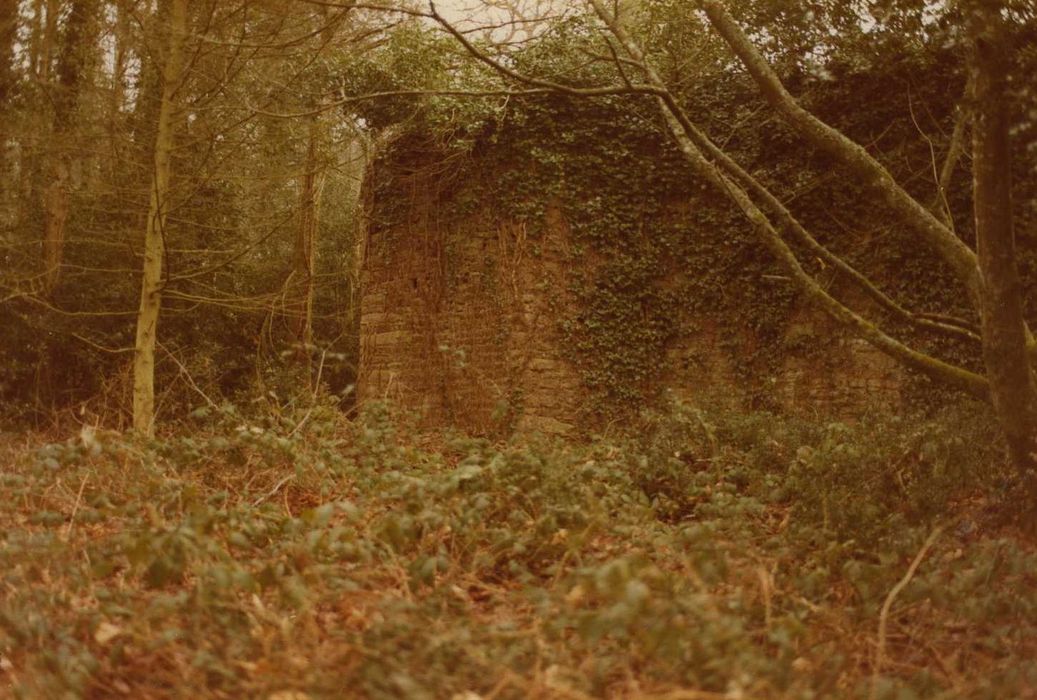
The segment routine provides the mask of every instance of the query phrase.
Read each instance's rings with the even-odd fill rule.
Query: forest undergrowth
[[[989,428],[965,408],[927,421],[885,418],[856,423],[810,423],[766,414],[738,415],[683,406],[643,417],[634,437],[601,437],[578,444],[534,438],[498,443],[451,434],[421,434],[385,406],[372,405],[354,421],[320,405],[295,413],[244,416],[233,408],[198,412],[174,434],[149,441],[85,428],[77,437],[4,436],[0,508],[0,698],[449,698],[459,700],[502,698],[1010,698],[1037,697],[1037,548],[1003,513],[1011,482]]]

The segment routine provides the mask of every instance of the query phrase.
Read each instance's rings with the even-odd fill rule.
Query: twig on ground
[[[885,660],[885,650],[889,613],[896,598],[912,579],[918,568],[926,555],[944,529],[941,524],[933,529],[911,563],[906,573],[890,591],[882,606],[879,618],[876,654],[869,697],[873,700],[877,697],[879,676]]]
[[[274,496],[286,483],[295,477],[295,474],[290,474],[276,483],[274,487],[265,494],[257,499],[253,503],[253,507],[257,507],[267,500]]]
[[[89,474],[86,474],[83,478],[77,495],[76,500],[65,531],[65,539],[67,540],[70,536],[72,531],[75,518],[81,503],[82,497]]]

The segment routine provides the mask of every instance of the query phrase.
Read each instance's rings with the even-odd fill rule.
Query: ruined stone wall
[[[906,376],[902,366],[863,340],[838,331],[833,321],[822,312],[812,308],[801,308],[792,319],[784,336],[789,350],[783,358],[778,373],[772,380],[778,404],[791,411],[841,417],[857,415],[870,410],[893,410],[902,403]],[[815,352],[822,347],[824,352]]]
[[[562,434],[571,432],[586,414],[587,402],[594,400],[582,384],[560,329],[562,320],[579,312],[569,288],[572,269],[591,263],[574,254],[563,211],[551,206],[539,227],[501,219],[485,209],[455,220],[438,220],[433,202],[424,202],[401,223],[368,231],[362,269],[360,399],[387,398],[418,413],[427,426],[452,426],[484,434],[500,434],[515,430]],[[837,332],[823,313],[804,307],[795,311],[784,332],[785,353],[767,370],[748,380],[738,364],[752,354],[757,340],[749,328],[729,338],[709,316],[690,322],[660,360],[662,382],[675,395],[686,400],[720,402],[735,408],[759,404],[800,413],[844,417],[899,405],[906,375],[896,363],[862,341]]]
[[[550,208],[534,237],[525,223],[501,220],[488,210],[441,221],[436,184],[421,177],[421,183],[412,183],[411,202],[403,220],[387,226],[373,220],[366,230],[361,277],[359,400],[388,398],[403,408],[416,411],[426,425],[448,425],[479,433],[503,433],[514,429],[563,434],[571,430],[580,388],[577,372],[563,357],[557,319],[560,309],[571,304],[566,277],[569,230],[557,208]]]
[[[864,341],[841,332],[827,316],[811,308],[798,308],[784,331],[784,353],[771,365],[747,378],[738,365],[753,354],[757,339],[747,330],[732,337],[724,337],[717,325],[707,318],[695,325],[695,330],[682,334],[667,352],[665,383],[674,395],[688,401],[718,403],[734,409],[752,407],[776,408],[791,413],[842,418],[857,416],[874,409],[893,410],[902,403],[906,378],[903,367]]]
[[[574,233],[583,202],[571,196],[564,204],[546,194],[525,218],[492,208],[485,184],[503,192],[484,151],[457,162],[442,162],[443,151],[419,142],[407,144],[384,160],[385,173],[368,173],[368,209],[373,212],[365,231],[361,272],[359,400],[387,399],[418,414],[426,426],[453,426],[476,433],[502,435],[517,430],[560,434],[597,426],[617,415],[588,380],[588,368],[575,339],[592,324],[609,324],[609,314],[630,313],[631,304],[586,312],[586,292],[628,294],[628,288],[594,286],[631,268],[611,265],[613,253]],[[865,343],[840,332],[826,315],[795,302],[787,279],[752,258],[754,243],[738,242],[732,232],[743,221],[718,218],[694,192],[661,207],[641,223],[646,237],[667,235],[676,243],[667,255],[656,253],[647,276],[624,282],[631,289],[654,284],[678,300],[657,357],[639,358],[636,396],[652,402],[667,392],[694,402],[723,403],[734,409],[765,408],[840,418],[901,404],[908,376],[897,364]],[[605,374],[623,366],[630,337],[607,338]],[[641,329],[639,318],[615,315],[624,329]],[[738,250],[724,259],[709,255],[712,245]],[[755,266],[749,276],[733,274],[747,259]],[[791,302],[792,307],[769,303],[774,293]],[[628,400],[627,412],[638,410],[640,399]],[[641,249],[635,246],[620,253],[635,257]],[[756,303],[755,315],[739,316]],[[498,160],[496,168],[516,167]]]

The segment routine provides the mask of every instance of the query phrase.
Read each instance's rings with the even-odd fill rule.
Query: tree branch
[[[576,96],[602,96],[620,94],[642,94],[657,95],[661,94],[658,86],[647,84],[632,84],[621,88],[616,86],[578,87],[525,75],[507,66],[478,49],[472,42],[437,11],[434,2],[429,0],[430,11],[427,15],[432,18],[450,34],[477,60],[489,66],[499,73],[517,82],[539,88]]]
[[[813,303],[875,347],[906,365],[984,400],[989,400],[989,383],[982,376],[912,349],[884,332],[828,294],[820,284],[806,272],[767,216],[744,190],[706,157],[686,131],[685,125],[693,125],[654,69],[645,59],[643,52],[626,31],[605,9],[601,0],[587,0],[599,17],[632,58],[641,64],[650,83],[659,90],[658,100],[672,135],[688,161],[702,178],[727,195],[741,210],[763,243],[792,276],[799,287]]]
[[[978,306],[982,285],[975,253],[926,207],[909,195],[895,180],[885,167],[859,145],[803,108],[787,90],[778,76],[735,21],[718,0],[697,0],[714,28],[741,61],[769,103],[802,135],[818,148],[839,160],[865,183],[881,193],[888,205],[923,235],[930,247],[940,255],[968,290],[974,304]]]
[[[948,227],[953,228],[953,219],[947,195],[955,169],[965,149],[965,133],[970,117],[963,105],[959,109],[950,140],[947,153],[940,171],[937,183],[937,195],[942,212]],[[968,91],[972,90],[967,87]]]

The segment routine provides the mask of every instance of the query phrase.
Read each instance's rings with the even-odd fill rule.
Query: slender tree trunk
[[[320,196],[323,178],[319,163],[319,135],[321,126],[319,116],[314,116],[309,125],[307,148],[304,170],[300,178],[300,214],[294,249],[292,277],[294,282],[293,287],[292,315],[294,324],[294,339],[297,344],[300,359],[310,377],[314,283],[315,255],[319,222]]]
[[[324,123],[318,112],[312,116],[308,124],[307,148],[303,173],[300,178],[299,224],[295,241],[293,257],[293,267],[290,277],[294,284],[291,314],[294,322],[294,340],[297,346],[299,362],[305,371],[309,388],[313,389],[312,357],[316,251],[319,231],[320,203],[324,179],[322,147]],[[317,20],[322,23],[321,38],[325,45],[331,40],[334,33],[333,25],[327,21],[329,7],[319,7]]]
[[[14,50],[17,40],[18,14],[18,4],[9,0],[2,0],[0,4],[0,176],[5,182],[9,181],[7,146],[11,106],[18,80],[18,71],[15,66]],[[0,198],[0,205],[6,204],[6,195]]]
[[[974,210],[978,257],[982,281],[981,317],[984,357],[994,405],[1006,436],[1012,460],[1030,482],[1037,478],[1037,390],[1028,358],[1021,282],[1016,260],[1011,192],[1011,149],[1009,136],[1008,49],[1000,18],[1001,3],[982,0],[973,4],[971,17],[973,102],[974,106],[973,147]]]
[[[162,74],[162,94],[158,117],[150,200],[144,240],[144,256],[140,303],[138,315],[134,361],[133,420],[134,430],[142,434],[153,435],[155,399],[154,380],[156,335],[161,306],[161,294],[165,249],[165,229],[174,138],[174,97],[181,79],[184,37],[186,33],[188,0],[172,0],[168,50]]]
[[[114,50],[108,120],[108,132],[110,153],[108,158],[109,176],[114,180],[115,171],[119,168],[119,142],[124,121],[122,111],[126,97],[126,77],[129,54],[130,14],[120,1],[116,6],[116,18],[114,32],[115,50]]]
[[[42,40],[39,46],[39,57],[37,67],[38,71],[37,76],[40,83],[45,84],[50,82],[53,59],[54,45],[57,39],[58,25],[58,19],[60,12],[60,0],[46,0],[45,13],[43,24]],[[42,8],[37,2],[37,13]]]
[[[971,116],[965,105],[960,105],[948,147],[947,153],[940,171],[937,183],[937,192],[936,201],[933,208],[938,211],[943,221],[950,229],[954,231],[954,220],[949,201],[949,193],[952,180],[958,164],[967,146],[966,133]],[[965,94],[971,96],[974,91],[970,80]]]
[[[165,35],[159,27],[164,26],[168,27],[172,12],[172,0],[158,0],[153,8],[150,2],[141,27],[143,48],[136,53],[140,62],[133,98],[133,104],[127,115],[127,123],[134,152],[133,162],[145,163],[154,156],[155,136],[162,95],[162,64],[158,61],[146,59],[150,51],[146,48],[165,42]]]
[[[44,269],[42,294],[46,297],[52,297],[59,281],[64,250],[66,224],[69,212],[71,196],[71,160],[66,153],[55,156],[49,170],[48,181],[42,194],[43,202],[44,226],[42,246],[42,256]]]
[[[38,134],[32,134],[23,139],[20,151],[20,205],[18,214],[19,228],[27,231],[31,230],[35,231],[35,222],[39,221],[41,214],[38,208],[42,199],[39,195],[41,175],[41,143],[44,139]],[[37,93],[49,80],[51,48],[54,41],[53,33],[57,30],[56,22],[51,21],[53,0],[34,0],[29,40],[29,81],[32,85],[33,92]],[[32,115],[40,116],[39,110]],[[32,96],[39,98],[38,94]]]
[[[43,227],[42,254],[44,269],[43,296],[51,297],[58,283],[65,248],[66,228],[71,202],[71,174],[75,158],[75,114],[79,101],[92,35],[91,31],[97,10],[96,0],[73,0],[60,44],[55,80],[49,91],[53,108],[53,129],[50,140],[51,152],[48,169],[48,181],[42,193]],[[51,21],[50,14],[57,9],[49,5],[48,14],[48,27]]]
[[[37,78],[39,74],[40,52],[42,41],[44,4],[42,0],[34,0],[33,5],[33,12],[30,30],[29,59],[29,73],[33,78]]]
[[[17,77],[17,73],[14,63],[14,48],[17,41],[17,28],[18,22],[17,3],[6,0],[0,3],[0,108],[7,108],[13,95]]]

